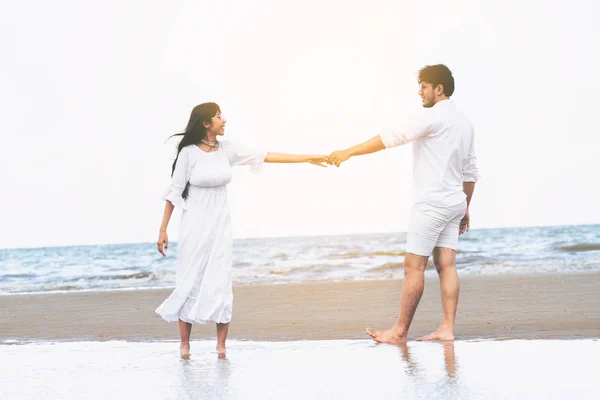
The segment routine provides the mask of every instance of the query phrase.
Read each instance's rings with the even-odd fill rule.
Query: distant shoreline
[[[327,237],[344,237],[349,236],[372,235],[403,234],[407,233],[404,231],[388,231],[386,232],[365,232],[359,233],[355,232],[347,233],[317,234],[304,234],[306,235],[297,234],[278,236],[235,237],[234,242],[238,240],[253,240],[276,239],[297,239]],[[70,244],[62,244],[38,245],[28,246],[6,247],[0,247],[0,251],[11,250],[26,250],[75,247],[98,246],[144,245],[155,246],[155,241],[140,241],[142,242],[94,243]],[[600,222],[596,223],[575,224],[555,225],[535,225],[488,227],[473,228],[469,231],[501,230],[518,229],[546,228],[577,227],[585,227],[600,226]],[[173,244],[178,242],[176,240],[170,243]]]

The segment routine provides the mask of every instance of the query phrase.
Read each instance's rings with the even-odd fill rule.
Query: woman
[[[183,209],[180,230],[175,291],[155,310],[167,321],[178,321],[181,339],[180,353],[183,358],[189,357],[190,346],[189,342],[192,324],[202,324],[212,321],[217,323],[217,350],[220,356],[224,356],[226,349],[225,343],[232,314],[232,237],[230,217],[226,188],[232,177],[231,166],[244,165],[259,167],[263,162],[280,163],[295,163],[306,162],[322,166],[326,161],[325,156],[270,153],[249,149],[231,142],[219,142],[216,137],[223,136],[226,121],[216,103],[203,103],[193,109],[185,132],[176,135],[184,136],[178,146],[178,152],[172,168],[172,182],[164,197],[166,202],[157,245],[160,253],[165,257],[168,244],[167,227],[175,206]]]

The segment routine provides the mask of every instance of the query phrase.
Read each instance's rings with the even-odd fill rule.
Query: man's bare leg
[[[440,281],[441,295],[443,311],[443,320],[439,328],[434,332],[429,335],[416,339],[419,340],[454,340],[454,325],[460,289],[460,285],[456,267],[456,251],[452,249],[436,247],[433,252],[433,260],[439,275]]]
[[[404,278],[401,297],[400,312],[395,325],[390,329],[383,331],[374,331],[369,328],[365,331],[377,342],[382,343],[398,343],[405,342],[411,322],[423,292],[424,286],[424,271],[429,257],[407,253],[404,262]]]
[[[192,325],[192,324],[186,322],[179,319],[179,327],[181,340],[180,349],[180,354],[182,358],[187,359],[189,358],[190,350],[190,343],[189,343]]]
[[[229,323],[217,323],[217,352],[220,354],[225,354],[226,352],[226,340],[228,332]]]

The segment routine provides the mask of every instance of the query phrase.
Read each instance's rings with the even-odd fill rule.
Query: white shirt
[[[462,187],[462,182],[476,182],[479,178],[474,145],[474,130],[469,120],[457,110],[454,103],[450,100],[442,100],[430,108],[425,108],[419,113],[394,127],[387,128],[379,135],[386,148],[393,147],[413,142],[413,177],[414,199],[415,204],[424,202],[436,206],[451,206],[459,204],[467,198]]]

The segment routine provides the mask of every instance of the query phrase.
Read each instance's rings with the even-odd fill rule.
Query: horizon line
[[[234,237],[232,241],[243,240],[278,239],[288,239],[316,237],[356,236],[365,235],[394,234],[406,234],[406,231],[380,231],[376,232],[356,232],[346,233],[324,234],[297,234],[277,236],[258,236]],[[25,250],[75,247],[98,246],[125,245],[149,244],[153,242],[125,242],[72,244],[62,245],[41,245],[13,247],[0,247],[0,251],[7,250]],[[600,225],[600,223],[586,223],[582,224],[570,224],[548,225],[533,225],[513,226],[491,227],[478,228],[470,229],[470,231],[500,230],[509,229],[551,228],[582,226],[591,226]],[[170,243],[177,243],[176,240]]]

